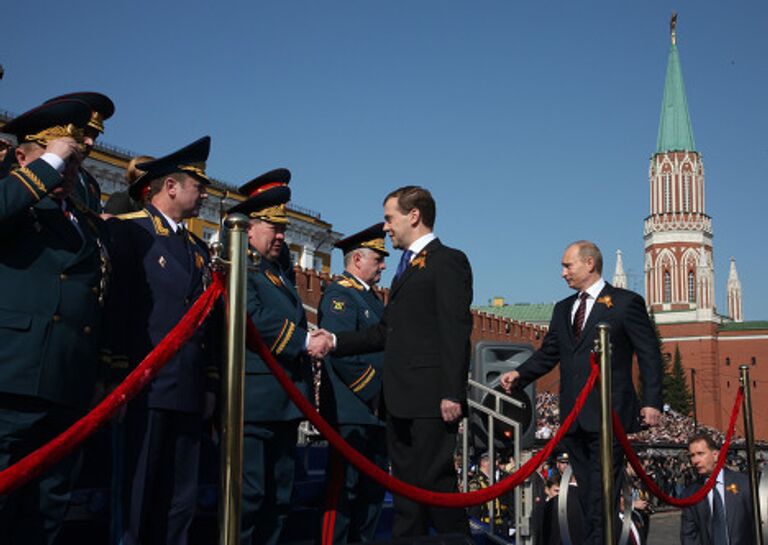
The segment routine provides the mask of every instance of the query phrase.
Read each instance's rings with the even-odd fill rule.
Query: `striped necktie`
[[[586,312],[586,304],[588,296],[589,296],[587,292],[582,292],[579,296],[580,302],[574,317],[572,328],[574,339],[577,340],[580,338],[584,324]]]

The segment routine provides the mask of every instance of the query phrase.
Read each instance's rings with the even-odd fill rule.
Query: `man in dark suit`
[[[360,332],[341,332],[336,335],[335,356],[384,350],[383,392],[387,414],[387,443],[394,476],[411,484],[439,492],[457,492],[457,481],[453,459],[459,422],[465,409],[472,320],[470,309],[472,298],[472,275],[469,262],[462,252],[442,245],[433,232],[436,210],[434,199],[426,188],[406,186],[391,192],[384,200],[384,230],[389,234],[394,247],[404,250],[390,292],[390,299],[379,325]],[[466,510],[430,507],[396,495],[393,537],[427,535],[430,525],[439,533],[468,533]]]
[[[99,369],[98,351],[101,337],[102,307],[107,284],[108,254],[105,250],[106,233],[99,217],[74,203],[70,197],[82,157],[84,127],[92,113],[87,104],[76,100],[64,100],[47,103],[10,121],[2,130],[17,137],[15,156],[19,167],[0,181],[0,356],[0,471],[6,468],[59,435],[85,413],[93,398]],[[0,499],[0,542],[35,545],[54,542],[67,510],[79,455],[72,454],[33,482]]]
[[[327,357],[322,372],[320,398],[321,411],[328,420],[336,425],[342,437],[356,449],[384,470],[388,467],[383,416],[379,410],[383,364],[383,352],[344,357]],[[373,289],[378,282],[385,267],[386,248],[383,224],[379,223],[337,242],[335,246],[344,252],[345,271],[325,290],[319,306],[319,326],[331,332],[356,331],[377,325],[384,313],[384,304]],[[373,541],[384,497],[385,490],[334,453],[331,457],[326,474],[329,478],[329,503],[323,525],[329,543],[355,543],[363,541]],[[341,488],[334,491],[335,479],[341,479]]]
[[[254,262],[247,277],[247,313],[274,356],[305,396],[310,398],[312,365],[306,351],[320,341],[311,341],[303,305],[296,289],[281,264],[284,260],[284,238],[288,219],[286,205],[290,198],[290,171],[281,168],[265,173],[240,187],[239,192],[249,198],[227,212],[245,214],[250,220],[248,239]],[[248,545],[253,543],[273,545],[279,542],[283,526],[288,516],[295,472],[295,450],[298,426],[302,416],[259,355],[249,349],[246,354],[245,387],[243,494],[241,522],[241,544]]]
[[[576,241],[565,250],[562,262],[562,275],[569,287],[578,293],[556,303],[548,331],[539,350],[517,369],[502,375],[501,383],[508,391],[514,386],[524,387],[560,364],[560,415],[563,420],[572,410],[577,396],[585,384],[591,369],[589,362],[599,322],[609,324],[612,349],[612,403],[627,433],[637,431],[639,427],[638,414],[646,425],[657,425],[660,419],[662,372],[662,361],[657,339],[642,297],[633,292],[613,287],[602,279],[602,256],[597,246],[590,241]],[[578,418],[563,440],[563,445],[568,453],[578,485],[580,499],[585,517],[586,544],[602,545],[602,515],[601,474],[599,458],[599,428],[600,414],[599,393],[596,387],[590,394]],[[620,448],[616,442],[613,449],[615,488],[618,492],[625,459]],[[637,356],[643,390],[641,404],[637,399],[632,379],[632,355]]]
[[[93,92],[74,92],[51,99],[47,102],[65,99],[79,100],[89,105],[91,109],[91,116],[84,130],[84,158],[89,156],[95,144],[96,139],[104,132],[104,122],[114,115],[115,109],[113,101],[104,94]],[[101,194],[100,185],[94,176],[82,166],[79,170],[72,197],[81,205],[98,214],[102,213]]]
[[[207,194],[208,179],[204,170],[210,147],[210,137],[204,137],[178,151],[141,165],[144,175],[136,180],[130,189],[135,195],[148,190],[148,203],[142,211],[113,218],[108,222],[114,241],[115,282],[112,337],[114,363],[122,355],[127,357],[128,371],[140,363],[180,320],[203,292],[210,277],[207,245],[183,227],[182,220],[196,216]],[[191,337],[165,365],[142,393],[131,404],[126,415],[126,507],[125,544],[130,545],[141,543],[185,544],[196,507],[199,450],[204,421],[212,415],[217,385],[217,356],[213,335],[218,332],[210,320]]]
[[[749,479],[744,474],[726,469],[718,474],[715,486],[704,499],[694,506],[683,509],[681,524],[681,545],[753,545],[755,536]],[[685,498],[699,490],[714,470],[719,456],[719,449],[710,435],[706,433],[699,433],[689,439],[688,447],[691,463],[699,477],[697,481],[688,486],[684,493]]]

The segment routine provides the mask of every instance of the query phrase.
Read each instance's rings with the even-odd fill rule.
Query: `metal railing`
[[[512,427],[514,431],[514,458],[517,465],[521,458],[520,447],[522,424],[504,415],[501,411],[502,403],[508,403],[520,409],[526,409],[526,403],[521,401],[478,382],[470,379],[468,383],[470,390],[475,389],[493,398],[493,409],[489,408],[482,403],[468,398],[468,404],[470,411],[474,410],[486,416],[486,423],[488,454],[491,470],[488,477],[490,486],[496,483],[495,461],[495,424],[499,422]],[[462,483],[464,492],[468,490],[469,446],[469,414],[463,418],[462,433]],[[522,503],[520,487],[516,487],[514,491],[514,523],[515,535],[519,535],[522,521]],[[489,525],[491,534],[495,534],[495,500],[487,503]]]

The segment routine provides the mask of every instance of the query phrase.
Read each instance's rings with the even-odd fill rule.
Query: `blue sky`
[[[671,11],[679,11],[678,42],[696,143],[704,158],[708,212],[714,224],[717,306],[725,312],[725,286],[730,256],[737,258],[747,319],[768,319],[768,288],[765,281],[766,259],[766,99],[768,87],[768,5],[763,2],[679,1],[592,2],[419,0],[415,1],[86,2],[74,0],[63,14],[59,3],[39,2],[40,16],[21,1],[3,7],[4,26],[0,59],[7,73],[0,83],[0,108],[19,113],[52,96],[76,90],[99,90],[113,97],[118,111],[108,125],[104,141],[139,153],[164,154],[208,133],[214,138],[208,173],[235,186],[277,165],[291,168],[294,203],[316,210],[340,232],[350,233],[380,220],[382,196],[397,186],[414,183],[431,188],[439,204],[436,231],[445,243],[465,250],[473,264],[477,305],[498,294],[513,302],[553,302],[569,293],[558,272],[562,250],[572,239],[595,239],[606,255],[608,280],[613,273],[615,249],[622,249],[632,288],[642,293],[643,221],[648,212],[648,160],[655,147],[669,43],[668,22]],[[395,255],[386,282],[397,264]]]

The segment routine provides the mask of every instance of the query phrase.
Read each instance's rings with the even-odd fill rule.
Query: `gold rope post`
[[[227,307],[226,320],[226,365],[224,371],[224,392],[222,422],[221,461],[221,486],[219,508],[219,545],[240,545],[240,520],[242,493],[243,438],[243,417],[246,316],[245,302],[246,298],[247,244],[248,218],[241,214],[232,214],[226,217],[224,224],[227,231],[228,265],[226,303]]]
[[[598,348],[600,355],[600,400],[601,406],[600,417],[601,423],[600,442],[603,507],[603,542],[607,545],[615,545],[614,528],[615,511],[614,500],[613,463],[612,445],[613,447],[611,388],[611,366],[610,325],[601,322],[598,326]]]
[[[759,485],[755,452],[755,447],[751,395],[751,385],[749,375],[749,365],[742,365],[739,367],[740,373],[740,383],[744,392],[742,407],[747,451],[753,513],[753,520],[755,535],[755,545],[763,545],[763,539],[760,508],[759,492],[758,487]]]

